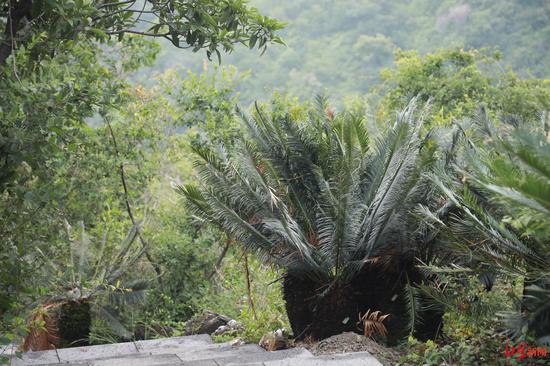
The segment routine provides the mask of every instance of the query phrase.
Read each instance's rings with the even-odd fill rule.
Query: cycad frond
[[[399,240],[400,228],[408,227],[409,211],[415,203],[422,202],[426,199],[418,195],[424,190],[419,189],[423,179],[421,173],[427,167],[420,157],[421,140],[417,134],[422,123],[414,120],[414,102],[399,116],[394,128],[389,132],[383,142],[379,142],[375,155],[367,164],[366,195],[368,207],[360,233],[361,237],[358,241],[358,247],[362,255],[366,258],[382,254],[387,248],[388,239],[395,238]]]
[[[550,283],[547,269],[550,265],[548,254],[550,234],[550,146],[545,122],[538,125],[514,118],[508,118],[497,124],[490,120],[487,114],[482,112],[474,121],[474,129],[461,150],[462,166],[448,172],[439,172],[431,177],[434,182],[455,206],[459,211],[454,213],[454,219],[447,227],[453,239],[452,244],[456,250],[467,253],[494,272],[502,272],[507,275],[519,275],[525,278],[524,295],[521,302],[523,313],[507,316],[509,328],[516,335],[527,332],[539,338],[549,337],[550,310],[548,306]]]
[[[386,328],[383,322],[391,315],[389,314],[382,315],[381,311],[372,311],[369,308],[364,315],[359,314],[359,318],[358,325],[362,323],[362,329],[365,337],[372,338],[379,335],[379,336],[386,337],[388,333]]]
[[[198,187],[186,186],[179,189],[189,203],[202,217],[218,224],[247,248],[299,275],[325,280],[349,281],[371,258],[380,254],[400,256],[405,251],[414,251],[414,239],[407,237],[416,233],[415,217],[408,212],[419,203],[427,202],[430,190],[425,189],[426,179],[422,174],[430,165],[432,150],[421,151],[424,142],[419,133],[422,123],[416,116],[414,99],[385,135],[372,142],[365,126],[364,116],[345,111],[326,116],[327,100],[321,96],[305,121],[295,121],[288,115],[272,112],[256,104],[252,115],[239,111],[248,134],[229,155],[216,159],[214,150],[199,150],[198,154],[202,160],[196,164],[201,183]]]
[[[407,276],[407,282],[404,288],[404,293],[403,295],[406,300],[405,302],[407,306],[408,315],[409,323],[407,326],[410,335],[412,335],[417,327],[423,323],[422,314],[422,299],[420,294],[420,290],[411,283]]]

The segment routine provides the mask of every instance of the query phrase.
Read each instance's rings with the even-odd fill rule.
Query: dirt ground
[[[321,355],[342,353],[351,352],[360,352],[367,351],[377,358],[383,365],[394,365],[398,362],[400,354],[396,351],[392,349],[379,344],[368,338],[352,332],[348,332],[333,336],[318,342],[305,342],[295,345],[306,348],[315,355]]]

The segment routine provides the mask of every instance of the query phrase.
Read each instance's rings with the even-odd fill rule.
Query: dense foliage
[[[505,359],[504,344],[549,345],[549,133],[550,86],[547,78],[548,4],[543,1],[467,2],[420,0],[379,3],[370,0],[340,1],[250,2],[268,14],[290,22],[286,27],[240,0],[158,1],[48,1],[12,0],[0,2],[0,269],[0,345],[16,342],[26,349],[102,343],[183,334],[186,320],[208,308],[241,321],[245,328],[216,338],[223,341],[238,336],[255,343],[267,332],[290,325],[296,338],[328,336],[343,330],[359,331],[357,318],[380,309],[373,339],[401,344],[403,365],[479,364],[518,363],[515,357]],[[244,73],[233,67],[217,67],[191,53],[204,50],[208,59],[238,64]],[[245,51],[226,56],[238,44],[261,50],[263,56]],[[324,88],[336,97],[332,106],[323,98],[311,99]],[[182,188],[194,209],[184,205],[176,187]],[[189,66],[193,71],[166,69],[168,65]],[[260,99],[252,108],[234,108]]]
[[[460,250],[473,254],[480,266],[489,266],[492,271],[510,276],[520,274],[523,278],[523,291],[521,301],[522,312],[509,314],[507,321],[513,336],[531,336],[541,343],[549,343],[550,313],[548,309],[549,291],[548,234],[549,161],[548,121],[546,113],[540,122],[531,122],[515,119],[503,120],[499,126],[482,114],[476,121],[477,133],[468,139],[469,144],[465,146],[465,163],[456,168],[463,177],[462,181],[456,181],[456,176],[449,172],[441,178],[434,177],[442,189],[464,214],[460,219],[450,223],[449,229],[453,236],[453,242]],[[484,204],[471,192],[477,190],[489,204]],[[490,145],[491,149],[486,151],[480,144]]]
[[[523,77],[549,78],[549,65],[547,56],[548,48],[550,4],[545,0],[527,1],[516,0],[494,1],[475,0],[471,1],[399,0],[382,2],[373,0],[353,0],[347,1],[315,0],[282,1],[264,0],[254,0],[250,2],[270,15],[289,23],[282,34],[288,47],[269,49],[265,58],[258,58],[251,54],[228,57],[227,62],[234,64],[242,70],[251,70],[253,76],[242,84],[243,97],[248,103],[259,98],[267,99],[272,90],[286,90],[305,99],[327,90],[330,95],[338,99],[368,92],[380,81],[379,70],[392,66],[395,50],[417,50],[421,56],[441,48],[459,48],[470,49],[487,47],[500,53],[503,59],[493,66],[497,69],[505,69],[509,66]],[[202,62],[201,57],[175,57],[172,49],[164,47],[159,59],[158,67],[170,67],[180,65],[198,70]]]
[[[382,100],[375,108],[379,118],[384,118],[396,109],[403,108],[411,98],[418,96],[423,103],[429,102],[432,110],[431,122],[436,125],[448,125],[455,119],[465,116],[472,117],[482,103],[491,116],[498,114],[511,115],[530,120],[538,117],[541,111],[549,109],[550,92],[548,80],[523,79],[511,71],[505,72],[498,67],[498,55],[488,55],[478,50],[444,49],[421,57],[417,51],[400,51],[396,53],[395,68],[382,70],[381,75],[382,81],[371,94],[374,101]]]
[[[128,34],[138,34],[150,37],[168,39],[176,48],[188,48],[194,51],[205,49],[209,59],[214,53],[221,60],[220,50],[227,52],[233,50],[235,44],[241,43],[251,48],[257,47],[265,51],[270,42],[283,42],[274,32],[282,28],[282,24],[274,19],[260,15],[256,8],[251,8],[241,1],[202,0],[193,2],[136,0],[126,1],[100,1],[78,0],[48,1],[19,0],[3,2],[0,15],[1,24],[4,30],[0,44],[0,64],[5,64],[7,59],[14,50],[31,45],[33,56],[38,57],[58,52],[59,47],[70,40],[89,39],[104,41],[113,37],[121,39]]]
[[[0,158],[1,264],[0,277],[2,332],[13,325],[17,326],[17,333],[8,332],[2,343],[17,339],[25,328],[22,320],[13,316],[43,303],[70,297],[76,290],[87,299],[98,288],[129,292],[131,288],[120,289],[120,280],[140,261],[147,279],[162,276],[163,266],[153,258],[151,239],[147,235],[149,215],[160,203],[159,193],[167,190],[166,176],[175,162],[181,160],[183,135],[176,133],[200,120],[186,115],[186,108],[195,110],[193,100],[181,101],[179,111],[169,107],[168,92],[161,98],[153,97],[138,86],[133,87],[127,81],[128,74],[152,62],[158,50],[157,44],[134,34],[170,38],[174,45],[198,50],[206,48],[208,55],[232,50],[235,43],[265,49],[269,43],[281,41],[275,33],[282,26],[277,21],[263,16],[241,2],[202,1],[198,2],[107,2],[73,1],[49,2],[24,0],[4,2],[0,5],[0,23],[5,32],[0,36]],[[225,112],[233,108],[229,91],[223,95],[204,86],[204,96],[215,95],[212,109],[219,115],[199,119],[212,128],[226,120]],[[118,260],[132,255],[132,267]],[[194,85],[208,85],[206,79],[197,79]],[[201,104],[201,111],[209,113],[207,104]],[[83,244],[81,249],[75,250],[76,242]],[[143,29],[143,24],[153,27],[148,31]],[[113,258],[115,263],[108,263],[105,258]],[[75,235],[71,227],[80,228]],[[131,239],[123,240],[132,231]]]

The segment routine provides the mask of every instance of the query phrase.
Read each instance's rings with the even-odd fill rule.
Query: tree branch
[[[142,9],[142,10],[133,9],[129,8],[124,8],[126,9],[121,9],[95,17],[93,20],[95,21],[101,19],[106,18],[122,13],[126,12],[127,13],[139,13],[141,17],[141,14],[153,14],[157,15],[155,11],[150,11]],[[138,17],[138,19],[136,21],[140,19]]]
[[[145,256],[152,266],[157,275],[158,280],[160,283],[162,273],[160,269],[157,265],[153,260],[147,248],[147,244],[142,235],[139,227],[137,224],[134,216],[132,210],[129,197],[129,192],[126,180],[125,173],[124,165],[121,161],[119,167],[119,172],[121,180],[123,186],[125,203],[128,214],[132,223],[136,228],[136,232],[139,239],[142,245],[144,252]],[[108,126],[117,158],[120,158],[120,155],[115,135],[110,122],[106,119],[107,126]]]
[[[8,14],[3,38],[0,43],[0,66],[5,64],[8,57],[12,54],[14,47],[14,37],[18,32],[21,21],[26,17],[30,20],[32,0],[25,0],[17,2],[14,6],[10,0],[8,6]]]
[[[129,1],[114,2],[103,4],[98,7],[98,9],[102,9],[107,7],[114,6],[116,7],[117,6],[123,5],[131,3],[135,3],[136,0],[127,0]]]
[[[216,262],[213,271],[207,276],[207,280],[210,280],[214,275],[215,274],[219,272],[220,266],[223,260],[227,253],[231,243],[232,242],[230,238],[229,238],[225,240],[225,245]]]
[[[170,34],[171,33],[158,33],[160,34],[155,33],[151,33],[139,31],[128,29],[122,29],[124,30],[110,31],[106,31],[105,33],[109,35],[115,35],[125,33],[135,34],[140,35],[154,37],[164,37]]]
[[[248,302],[249,306],[252,311],[254,319],[257,320],[257,316],[252,296],[251,284],[249,267],[248,262],[248,258],[247,254],[243,249],[243,254],[245,275],[247,292]]]

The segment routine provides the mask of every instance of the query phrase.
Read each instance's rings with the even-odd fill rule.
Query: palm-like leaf
[[[370,259],[382,256],[414,258],[420,236],[412,210],[419,202],[432,207],[431,189],[426,189],[428,180],[421,174],[432,165],[434,151],[420,135],[422,120],[417,118],[414,100],[397,118],[394,125],[383,135],[374,139],[369,138],[363,116],[345,111],[337,115],[327,115],[326,99],[319,98],[317,108],[310,111],[306,121],[295,121],[288,115],[270,113],[257,105],[251,116],[239,111],[248,134],[231,154],[202,148],[195,150],[201,159],[196,165],[201,185],[180,187],[180,191],[198,216],[218,224],[250,250],[259,253],[263,259],[278,264],[291,273],[325,283],[350,282]]]
[[[378,335],[383,337],[387,337],[387,330],[383,322],[391,315],[389,314],[382,315],[381,311],[371,311],[370,309],[363,315],[360,314],[358,324],[362,323],[364,336],[370,338]]]
[[[480,113],[475,120],[468,138],[463,138],[464,144],[460,155],[462,159],[451,172],[440,171],[430,177],[461,212],[448,226],[449,231],[454,237],[453,246],[470,254],[480,262],[490,265],[493,271],[524,276],[526,284],[522,301],[523,314],[517,314],[507,320],[516,336],[526,330],[543,339],[548,338],[550,312],[547,305],[550,301],[550,255],[550,145],[547,120],[538,125],[513,119],[511,124],[504,120],[498,125],[492,122],[485,113]],[[424,215],[428,220],[431,216],[425,209]],[[504,218],[513,225],[503,224]]]

